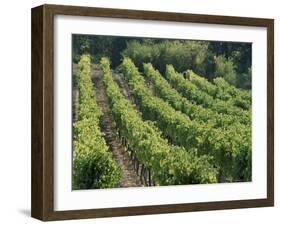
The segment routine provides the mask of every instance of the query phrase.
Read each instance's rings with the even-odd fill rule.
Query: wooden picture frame
[[[177,13],[145,11],[71,6],[51,5],[42,5],[32,9],[32,118],[32,188],[31,213],[32,217],[45,221],[105,217],[170,213],[192,211],[200,211],[242,208],[274,206],[274,19],[269,19],[238,17]],[[163,205],[91,209],[81,209],[65,211],[54,211],[54,157],[53,148],[54,142],[53,138],[54,128],[54,34],[54,15],[86,16],[148,20],[199,23],[225,25],[233,25],[263,27],[267,28],[267,161],[267,198],[229,201],[206,202],[194,203],[184,203]]]

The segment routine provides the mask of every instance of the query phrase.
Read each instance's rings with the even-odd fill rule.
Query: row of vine
[[[100,108],[97,104],[94,90],[91,79],[91,62],[90,55],[82,55],[80,60],[77,79],[79,94],[79,106],[78,119],[74,124],[74,151],[73,174],[73,189],[112,188],[117,186],[120,180],[121,176],[121,169],[113,159],[112,154],[106,144],[99,126],[99,120],[102,113]]]
[[[166,65],[166,71],[165,76],[172,86],[185,97],[191,101],[206,108],[209,108],[219,113],[231,115],[240,117],[240,122],[250,125],[251,123],[251,110],[243,110],[242,108],[235,106],[229,101],[224,101],[214,97],[203,91],[194,84],[188,80],[184,78],[183,74],[176,72],[172,65]]]
[[[251,127],[238,123],[228,129],[214,128],[212,123],[203,123],[199,121],[192,120],[186,115],[174,109],[170,104],[159,98],[152,95],[152,93],[147,86],[143,77],[133,63],[129,58],[124,58],[120,68],[128,82],[136,102],[140,107],[143,118],[154,121],[158,128],[160,128],[164,135],[173,142],[189,150],[190,149],[195,150],[196,154],[203,155],[207,154],[213,156],[215,165],[226,180],[230,181],[251,180]]]
[[[200,76],[196,74],[191,70],[188,70],[182,75],[201,90],[212,96],[212,97],[226,101],[230,104],[241,108],[245,110],[246,110],[250,109],[251,105],[251,94],[249,91],[245,90],[239,89],[230,84],[221,77],[218,77],[213,80],[213,83],[209,82],[207,79]]]
[[[207,122],[214,125],[214,127],[220,127],[227,128],[240,121],[241,117],[237,116],[219,113],[209,108],[204,108],[203,106],[196,104],[184,97],[172,87],[164,77],[160,74],[158,70],[155,70],[152,64],[148,63],[143,66],[145,75],[148,79],[150,84],[151,84],[153,89],[158,96],[168,102],[175,109],[184,113],[190,117],[190,119],[198,121]],[[245,121],[241,119],[242,123]]]
[[[109,99],[110,107],[118,130],[121,137],[125,138],[128,145],[128,151],[132,152],[137,158],[140,163],[151,172],[151,178],[154,185],[176,185],[183,184],[206,183],[213,183],[217,181],[217,169],[213,167],[212,158],[208,155],[204,155],[198,156],[195,149],[186,149],[181,147],[170,145],[167,140],[162,138],[162,134],[154,125],[151,121],[144,121],[141,117],[133,104],[123,96],[118,85],[113,80],[110,68],[109,60],[106,58],[102,58],[101,62],[101,66],[104,76],[104,83],[107,95]]]

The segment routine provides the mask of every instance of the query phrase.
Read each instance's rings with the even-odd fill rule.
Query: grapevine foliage
[[[182,147],[173,146],[168,144],[167,140],[163,139],[160,131],[149,121],[144,121],[141,117],[133,104],[123,96],[118,85],[114,81],[111,74],[109,60],[106,58],[102,58],[101,62],[101,66],[104,76],[103,80],[108,98],[109,98],[110,106],[115,122],[121,136],[125,138],[128,142],[129,149],[134,153],[138,160],[143,166],[151,171],[152,179],[156,185],[176,185],[183,184],[206,183],[213,183],[217,181],[217,170],[212,166],[211,162],[212,158],[208,155],[197,156],[196,150],[192,149],[187,150]]]
[[[228,103],[241,108],[245,110],[249,109],[251,106],[251,95],[249,91],[239,89],[230,84],[221,77],[218,77],[214,79],[214,84],[213,84],[206,79],[196,74],[191,70],[187,70],[184,74],[183,72],[184,77],[194,84],[201,90],[214,97],[225,101],[228,101]]]
[[[204,108],[203,106],[196,104],[184,97],[168,83],[168,82],[158,71],[153,68],[152,64],[148,63],[143,65],[145,75],[151,83],[153,89],[158,96],[166,101],[177,110],[181,111],[187,115],[193,120],[204,122],[207,122],[214,125],[214,127],[221,127],[226,128],[240,121],[240,117],[226,114],[219,113],[209,108]]]
[[[79,106],[78,121],[74,123],[74,153],[73,176],[73,189],[80,189],[105,188],[110,188],[114,187],[118,184],[121,177],[121,169],[113,159],[112,154],[108,149],[108,148],[99,127],[99,119],[102,113],[101,110],[97,104],[91,78],[91,64],[89,55],[82,55],[79,64],[78,78],[79,98]]]
[[[167,78],[172,86],[185,97],[190,100],[197,104],[201,105],[206,108],[209,108],[219,113],[232,115],[233,116],[238,116],[240,120],[238,120],[242,123],[250,125],[251,123],[251,112],[248,110],[243,110],[242,108],[235,106],[230,102],[221,100],[222,99],[215,98],[202,90],[194,84],[188,80],[184,78],[183,74],[177,73],[172,65],[167,65],[165,77]]]
[[[203,123],[199,121],[190,119],[187,115],[175,110],[169,103],[153,95],[151,91],[147,86],[143,77],[133,63],[129,58],[124,58],[121,69],[128,82],[136,102],[140,107],[142,114],[145,119],[153,120],[163,133],[167,137],[173,142],[184,147],[188,150],[192,149],[193,150],[200,155],[210,154],[214,159],[214,163],[220,172],[227,181],[247,181],[251,179],[251,129],[249,126],[238,123],[232,126],[227,129],[223,128],[214,128],[213,123]],[[207,102],[206,98],[210,96],[201,91],[202,95],[199,99],[203,102]],[[245,112],[240,109],[234,108],[236,110],[240,112]],[[209,101],[214,101],[212,97]],[[170,70],[171,66],[167,68]]]

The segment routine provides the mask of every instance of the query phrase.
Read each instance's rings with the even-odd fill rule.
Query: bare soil
[[[125,149],[121,142],[121,141],[118,137],[117,131],[114,125],[114,121],[113,116],[110,110],[108,99],[105,92],[105,88],[103,84],[102,77],[102,73],[100,69],[94,66],[92,72],[92,77],[95,87],[97,103],[101,107],[103,114],[101,118],[100,123],[101,130],[105,135],[105,139],[113,154],[113,157],[118,164],[121,168],[122,172],[122,177],[120,182],[119,187],[138,187],[143,186],[138,175],[136,173],[132,162],[129,153]]]

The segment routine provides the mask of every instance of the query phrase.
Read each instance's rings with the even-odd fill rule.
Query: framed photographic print
[[[56,220],[121,216],[241,208],[274,206],[274,20],[268,19],[130,10],[52,5],[43,5],[32,9],[32,216],[45,221]]]

